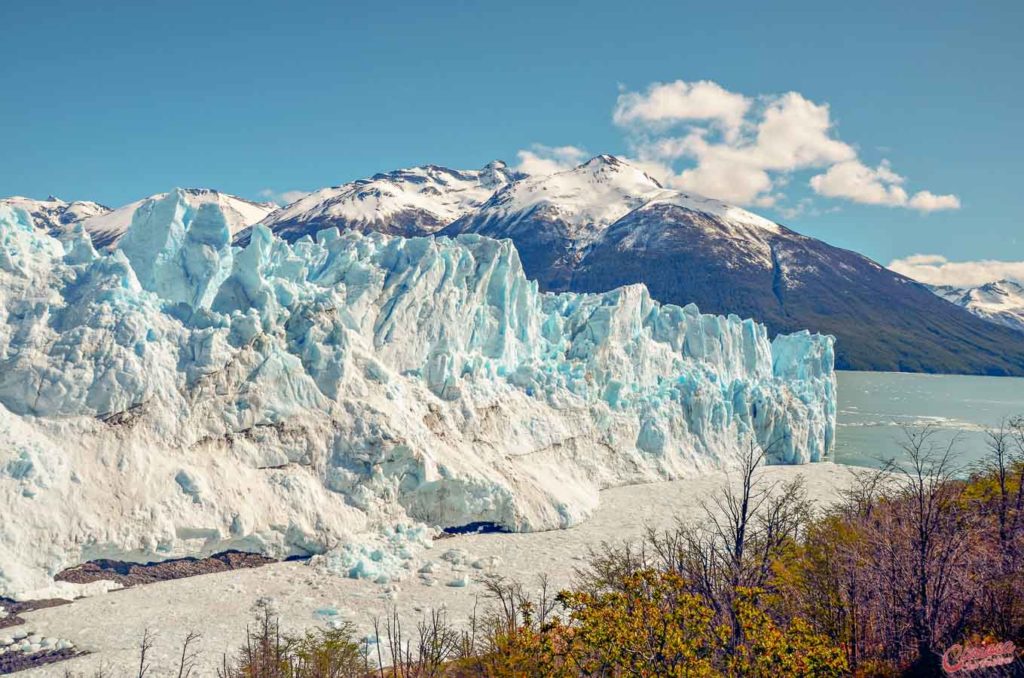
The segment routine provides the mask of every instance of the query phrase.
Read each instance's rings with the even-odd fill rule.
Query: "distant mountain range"
[[[342,230],[375,231],[391,235],[412,236],[429,235],[477,209],[497,191],[524,177],[510,169],[502,161],[495,161],[480,170],[456,170],[430,165],[384,173],[336,187],[324,188],[313,192],[277,212],[264,221],[278,236],[291,241],[326,228],[337,227]],[[239,243],[248,243],[248,232],[240,236]]]
[[[1024,284],[1010,280],[1001,280],[975,287],[931,286],[932,291],[943,298],[966,309],[981,318],[1024,332]]]
[[[477,234],[514,241],[527,274],[548,291],[604,291],[624,284],[645,283],[656,300],[681,305],[695,303],[703,312],[751,317],[766,324],[774,335],[805,329],[835,335],[837,368],[848,369],[1004,375],[1024,375],[1024,333],[991,322],[966,304],[952,303],[921,284],[892,271],[855,252],[839,249],[733,205],[664,187],[638,167],[614,156],[600,155],[575,168],[547,176],[525,176],[496,161],[479,170],[455,170],[432,165],[395,171],[314,192],[281,209],[226,196],[240,202],[236,244],[247,244],[252,224],[260,221],[291,243],[330,227],[408,236]],[[100,246],[114,241],[123,230],[117,210],[82,221]]]

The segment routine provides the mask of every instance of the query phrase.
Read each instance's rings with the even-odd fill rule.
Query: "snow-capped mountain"
[[[1024,375],[1024,344],[1019,334],[985,323],[966,311],[953,309],[919,285],[862,256],[800,234],[746,210],[712,199],[665,188],[640,168],[614,156],[601,155],[573,169],[551,175],[522,177],[495,163],[483,171],[450,170],[434,166],[394,172],[316,192],[282,210],[264,223],[290,242],[326,226],[407,235],[475,233],[514,241],[526,272],[546,290],[600,292],[625,284],[645,283],[657,300],[677,304],[696,303],[701,309],[716,313],[734,313],[764,322],[773,334],[808,328],[837,336],[837,365],[851,369]]]
[[[27,211],[32,218],[36,227],[44,229],[52,235],[58,234],[70,225],[88,218],[105,214],[111,211],[108,207],[95,202],[87,201],[79,201],[67,202],[53,196],[49,197],[45,200],[38,200],[20,196],[13,196],[6,198],[0,198],[0,206],[5,205],[12,208],[19,208]]]
[[[292,246],[257,224],[245,249],[232,248],[229,211],[217,200],[194,206],[187,191],[174,191],[140,207],[128,231],[112,250],[98,252],[80,230],[59,241],[33,225],[26,211],[0,207],[0,515],[9,517],[0,533],[0,597],[49,590],[51,576],[64,568],[97,557],[151,560],[237,549],[282,555],[322,553],[340,546],[346,572],[372,577],[391,555],[356,547],[379,542],[383,528],[396,551],[426,528],[393,525],[453,526],[485,520],[516,530],[567,527],[587,517],[603,487],[684,476],[734,462],[750,439],[764,446],[775,463],[803,463],[824,457],[834,444],[835,408],[832,338],[803,332],[774,338],[754,322],[654,302],[641,285],[595,294],[547,294],[526,278],[512,243],[469,234],[455,238],[405,238],[330,229]]]
[[[342,230],[353,230],[407,236],[429,235],[479,207],[497,190],[522,177],[500,161],[494,161],[480,170],[456,170],[430,165],[377,174],[370,178],[315,191],[287,206],[264,223],[277,235],[291,242],[326,228],[337,227]],[[247,243],[248,233],[238,238],[241,244]]]
[[[529,223],[525,216],[553,224],[568,237],[579,243],[593,242],[611,225],[635,209],[651,203],[669,203],[728,217],[732,220],[770,230],[778,228],[773,222],[720,202],[667,189],[641,169],[615,156],[599,155],[573,169],[546,176],[525,178],[501,188],[485,203],[452,227],[459,232],[501,231],[509,235]]]
[[[614,156],[600,155],[575,168],[545,176],[525,176],[496,161],[479,170],[454,170],[432,165],[384,173],[336,187],[317,190],[281,210],[210,191],[186,191],[192,207],[211,199],[225,208],[237,246],[248,244],[252,223],[261,222],[289,243],[327,228],[408,236],[476,234],[513,240],[527,275],[549,291],[602,292],[624,284],[645,283],[658,301],[682,305],[693,302],[707,312],[736,314],[765,323],[773,335],[808,328],[837,336],[837,365],[847,369],[1024,375],[1024,344],[1019,332],[986,322],[970,308],[954,309],[924,287],[860,255],[805,236],[734,205],[663,187],[640,168]],[[106,214],[89,217],[83,222],[98,247],[111,246],[124,232],[141,201]],[[989,311],[1010,317],[993,306]]]
[[[475,233],[497,238],[511,238],[516,244],[528,275],[537,278],[545,289],[559,290],[572,289],[571,279],[590,249],[596,246],[609,228],[635,211],[660,205],[726,219],[745,233],[761,230],[771,233],[779,230],[774,223],[744,210],[717,201],[664,188],[654,179],[640,169],[614,156],[600,155],[573,169],[546,176],[528,178],[511,184],[498,191],[478,209],[440,231],[440,235]]]
[[[656,300],[678,304],[695,303],[706,312],[733,313],[765,323],[773,334],[808,328],[837,336],[837,366],[848,369],[1009,374],[1024,374],[1024,341],[1019,335],[984,323],[968,313],[947,306],[917,284],[860,255],[802,235],[755,214],[721,202],[660,187],[656,181],[624,160],[601,155],[578,167],[549,176],[526,179],[501,189],[484,206],[441,231],[442,236],[468,232],[514,240],[527,274],[540,282],[542,290],[592,292],[643,282]]]
[[[256,202],[212,189],[200,188],[178,189],[191,209],[196,209],[205,204],[215,204],[221,207],[227,219],[228,226],[233,235],[252,225],[265,219],[280,209],[278,205],[268,202]],[[116,244],[128,229],[137,210],[145,204],[163,199],[168,193],[159,193],[98,215],[85,218],[81,223],[92,238],[94,246],[98,248],[106,248]]]
[[[980,318],[1024,332],[1024,284],[1010,280],[1001,280],[976,287],[936,286],[928,286],[934,293],[945,299],[966,309]]]

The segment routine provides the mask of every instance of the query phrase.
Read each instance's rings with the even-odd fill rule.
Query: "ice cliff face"
[[[765,447],[776,464],[816,461],[832,447],[835,412],[832,338],[804,333],[769,339],[757,323],[653,302],[642,285],[599,294],[546,294],[526,278],[512,244],[475,235],[433,239],[325,231],[289,245],[258,225],[245,249],[232,247],[229,221],[217,203],[193,208],[178,190],[136,209],[130,229],[112,253],[98,254],[82,230],[59,241],[34,228],[26,211],[0,207],[0,513],[0,595],[22,595],[48,586],[53,573],[96,557],[151,559],[240,548],[276,554],[323,552],[395,523],[414,521],[443,527],[487,520],[517,531],[567,527],[587,517],[602,487],[684,476],[731,462],[749,439]]]

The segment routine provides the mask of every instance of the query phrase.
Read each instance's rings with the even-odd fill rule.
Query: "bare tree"
[[[965,484],[955,459],[958,437],[943,441],[936,428],[904,429],[902,445],[905,457],[901,465],[889,465],[886,478],[879,474],[868,476],[847,497],[839,512],[845,529],[853,530],[855,537],[847,543],[826,537],[821,540],[828,546],[829,567],[836,570],[831,591],[823,591],[843,606],[850,617],[844,621],[852,665],[857,665],[859,648],[872,636],[871,645],[883,648],[887,660],[894,662],[912,661],[916,670],[929,675],[938,670],[940,652],[962,633],[971,614],[980,585],[980,574],[972,572],[971,546],[976,539],[977,513],[968,510],[963,500]]]
[[[190,678],[195,668],[196,662],[198,658],[198,651],[195,645],[197,645],[201,639],[201,634],[195,631],[189,631],[186,635],[182,645],[181,653],[179,663],[178,678]]]
[[[139,665],[137,678],[144,678],[150,669],[150,665],[147,661],[147,657],[154,644],[155,636],[146,628],[145,628],[139,644]]]
[[[987,605],[996,612],[992,620],[993,629],[1002,637],[1010,637],[1017,628],[1022,606],[1022,596],[1020,592],[1022,519],[1024,515],[1024,419],[1002,419],[999,425],[986,432],[987,454],[976,466],[971,480],[982,492],[972,497],[978,512],[991,520],[994,536],[990,541],[995,547],[992,554],[988,564],[992,571],[986,589]]]
[[[416,662],[418,670],[418,676],[439,676],[443,675],[445,663],[456,654],[459,646],[460,635],[448,621],[446,614],[443,610],[434,609],[422,620],[417,624],[418,638],[418,645]]]
[[[734,613],[739,588],[766,588],[772,578],[772,565],[786,545],[796,539],[811,513],[802,479],[785,482],[769,480],[759,470],[780,439],[765,447],[750,439],[744,449],[738,469],[720,491],[701,503],[701,516],[696,522],[677,522],[676,528],[661,532],[649,528],[640,545],[604,546],[600,552],[591,553],[590,567],[577,575],[581,586],[590,589],[613,587],[631,572],[653,567],[678,572],[715,612],[719,620],[731,627],[734,644],[742,641],[740,624]]]

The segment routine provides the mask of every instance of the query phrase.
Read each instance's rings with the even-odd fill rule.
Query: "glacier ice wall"
[[[224,216],[215,204],[193,210],[179,191],[142,206],[115,252],[99,255],[82,231],[58,241],[34,229],[27,213],[0,206],[0,514],[0,595],[28,595],[65,567],[99,556],[146,560],[238,548],[280,555],[323,552],[382,526],[410,520],[444,527],[487,520],[517,531],[569,527],[588,516],[602,487],[688,476],[731,463],[748,440],[763,446],[774,464],[817,461],[830,450],[834,436],[835,402],[832,338],[805,333],[768,339],[765,328],[749,320],[700,314],[697,308],[659,305],[638,285],[598,294],[544,294],[525,277],[512,243],[475,236],[407,239],[331,231],[289,245],[257,226],[246,249],[232,248]]]

